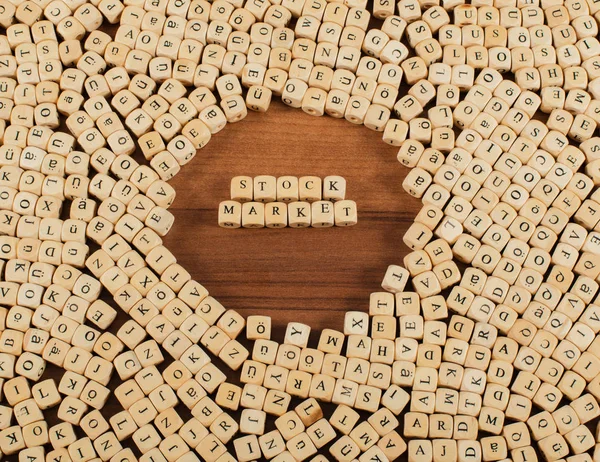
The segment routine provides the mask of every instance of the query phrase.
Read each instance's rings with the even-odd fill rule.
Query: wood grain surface
[[[400,264],[408,249],[402,242],[402,237],[420,208],[420,202],[403,191],[402,182],[408,170],[396,160],[397,148],[384,144],[380,133],[330,117],[313,117],[275,100],[266,114],[250,112],[243,122],[228,124],[171,182],[178,194],[171,210],[176,218],[174,226],[163,242],[196,280],[200,282],[227,308],[238,310],[242,315],[261,314],[271,316],[277,333],[289,321],[306,322],[316,331],[326,328],[342,329],[344,312],[351,310],[368,310],[369,293],[379,290],[385,270],[389,264]],[[349,228],[307,229],[221,229],[217,223],[217,208],[220,201],[229,199],[230,179],[237,175],[257,176],[261,174],[275,175],[315,176],[340,175],[347,179],[347,198],[358,202],[358,225]]]

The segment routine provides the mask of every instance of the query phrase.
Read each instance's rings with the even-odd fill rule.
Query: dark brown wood
[[[251,112],[243,122],[228,124],[171,182],[178,194],[171,210],[176,218],[173,228],[165,239],[165,245],[174,252],[180,263],[226,307],[237,310],[244,315],[262,314],[271,316],[277,328],[291,321],[307,322],[316,331],[326,328],[342,329],[344,312],[351,310],[367,310],[370,292],[381,290],[380,284],[388,264],[400,264],[408,249],[402,242],[402,237],[420,208],[420,202],[403,191],[402,182],[408,170],[400,165],[396,159],[397,149],[384,143],[379,132],[329,117],[314,117],[275,101],[265,115]],[[347,198],[358,202],[358,225],[350,228],[258,230],[241,229],[231,230],[220,228],[217,223],[217,208],[220,201],[229,199],[229,185],[233,175],[284,175],[341,175],[347,179]]]

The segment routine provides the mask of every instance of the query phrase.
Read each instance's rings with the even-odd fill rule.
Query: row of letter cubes
[[[288,203],[298,201],[314,202],[323,200],[335,202],[345,200],[346,180],[340,176],[328,176],[323,179],[315,176],[305,176],[301,177],[287,176],[278,177],[267,175],[261,175],[253,178],[248,176],[235,176],[231,182],[231,201],[248,202],[252,201],[264,203],[275,202],[283,202]]]
[[[248,202],[242,203],[234,201],[224,201],[219,204],[218,225],[225,228],[282,228],[287,226],[297,228],[314,227],[351,226],[357,224],[357,207],[355,202],[350,200],[341,200],[336,202],[326,201],[307,202],[297,201],[287,204],[283,202],[270,202],[265,204],[258,202]]]

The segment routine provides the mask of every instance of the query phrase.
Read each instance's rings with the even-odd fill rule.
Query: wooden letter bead
[[[301,107],[304,96],[308,89],[308,84],[298,79],[291,79],[287,81],[283,90],[282,97],[283,102],[288,105],[295,108],[299,108]]]
[[[314,116],[320,116],[324,115],[327,96],[327,92],[321,89],[317,88],[309,88],[306,92],[303,99],[302,104],[302,110],[307,113]]]
[[[408,446],[408,462],[431,462],[433,459],[433,448],[431,440],[420,440],[417,439],[409,441]]]
[[[334,203],[329,201],[316,201],[311,204],[311,226],[320,228],[325,227],[330,227],[334,226],[335,221],[334,212]]]
[[[284,343],[298,346],[302,348],[307,348],[310,332],[310,326],[299,323],[289,323],[286,330],[284,341]]]
[[[341,200],[334,203],[335,217],[335,226],[352,226],[357,224],[357,209],[356,202],[349,200]]]
[[[571,402],[571,406],[575,411],[581,423],[584,424],[588,422],[596,416],[600,415],[600,407],[594,397],[589,394],[585,394]]]
[[[200,149],[206,145],[210,140],[211,136],[211,132],[207,126],[202,120],[198,119],[194,119],[184,126],[181,133],[190,141],[191,141],[195,149]]]
[[[268,202],[272,202],[276,200],[277,186],[277,181],[275,177],[266,175],[254,177],[253,184],[253,189],[254,201],[264,203]]]
[[[345,199],[346,187],[346,181],[343,177],[339,176],[326,176],[323,181],[323,199],[333,202],[343,200]]]
[[[298,178],[291,176],[283,176],[278,178],[277,179],[277,201],[286,203],[299,200]]]
[[[259,442],[262,452],[265,457],[270,458],[282,453],[285,449],[285,442],[282,437],[278,430],[274,430],[259,437]]]
[[[254,111],[261,112],[266,112],[270,104],[272,96],[272,90],[266,87],[255,85],[248,89],[246,97],[246,104],[248,108]],[[273,71],[277,71],[274,68]]]
[[[557,433],[558,434],[551,435],[538,441],[539,448],[547,460],[551,461],[558,460],[564,457],[569,454],[569,448],[563,436]]]
[[[381,285],[384,290],[397,294],[401,293],[404,289],[408,281],[409,273],[407,270],[400,266],[396,265],[390,265],[387,269]]]
[[[219,204],[219,209],[218,222],[220,227],[227,228],[238,228],[242,226],[242,205],[238,202],[232,200],[230,201],[224,201]]]
[[[303,228],[311,226],[311,204],[307,202],[299,202],[292,202],[288,204],[288,223],[290,227],[299,228]]]
[[[318,452],[316,447],[307,433],[301,433],[288,441],[286,445],[291,456],[291,459],[298,460],[304,460]]]
[[[304,201],[311,202],[320,201],[322,197],[322,185],[321,178],[313,176],[306,176],[304,177],[300,177],[298,182],[299,188],[299,195],[300,201]]]
[[[260,446],[256,435],[250,435],[234,440],[233,443],[237,457],[240,462],[248,462],[260,459],[261,453]]]
[[[26,447],[21,428],[17,425],[5,429],[0,432],[0,448],[4,454],[10,455],[18,452],[25,449]]]
[[[232,201],[244,202],[248,202],[253,200],[253,178],[246,176],[239,176],[232,178],[231,183],[230,193]]]
[[[369,318],[367,313],[359,312],[348,312],[345,314],[344,325],[344,335],[367,335],[369,326]]]
[[[257,202],[247,202],[242,204],[242,218],[241,223],[243,228],[263,228],[265,225],[265,204]]]
[[[271,335],[271,318],[267,316],[248,316],[246,323],[246,337],[250,340],[265,339],[269,340]]]
[[[287,441],[296,436],[304,431],[305,427],[302,421],[298,415],[295,411],[289,411],[281,416],[275,420],[275,425],[281,434],[283,438]]]
[[[283,202],[269,202],[265,204],[265,224],[267,228],[282,228],[287,226],[288,222],[288,215],[287,204]]]
[[[353,440],[348,436],[345,435],[340,438],[332,445],[330,446],[329,451],[335,460],[340,461],[347,461],[349,462],[356,458],[360,454],[361,450],[354,440]]]

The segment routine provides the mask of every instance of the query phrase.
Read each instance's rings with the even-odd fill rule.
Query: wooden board
[[[306,322],[315,330],[326,328],[342,329],[344,311],[367,310],[369,293],[378,290],[388,264],[400,264],[408,249],[402,242],[402,237],[420,208],[420,202],[403,191],[401,184],[408,170],[396,161],[397,149],[382,142],[380,133],[329,117],[313,117],[276,101],[265,114],[251,112],[243,122],[229,125],[212,140],[171,182],[178,194],[171,210],[177,219],[164,243],[177,256],[179,262],[226,307],[237,310],[244,315],[261,314],[272,316],[277,340],[283,340],[281,327],[290,321]],[[230,178],[237,175],[255,176],[260,174],[306,176],[342,175],[347,181],[347,198],[356,201],[358,206],[358,225],[350,228],[308,229],[221,229],[217,223],[217,208],[220,201],[229,199]]]

